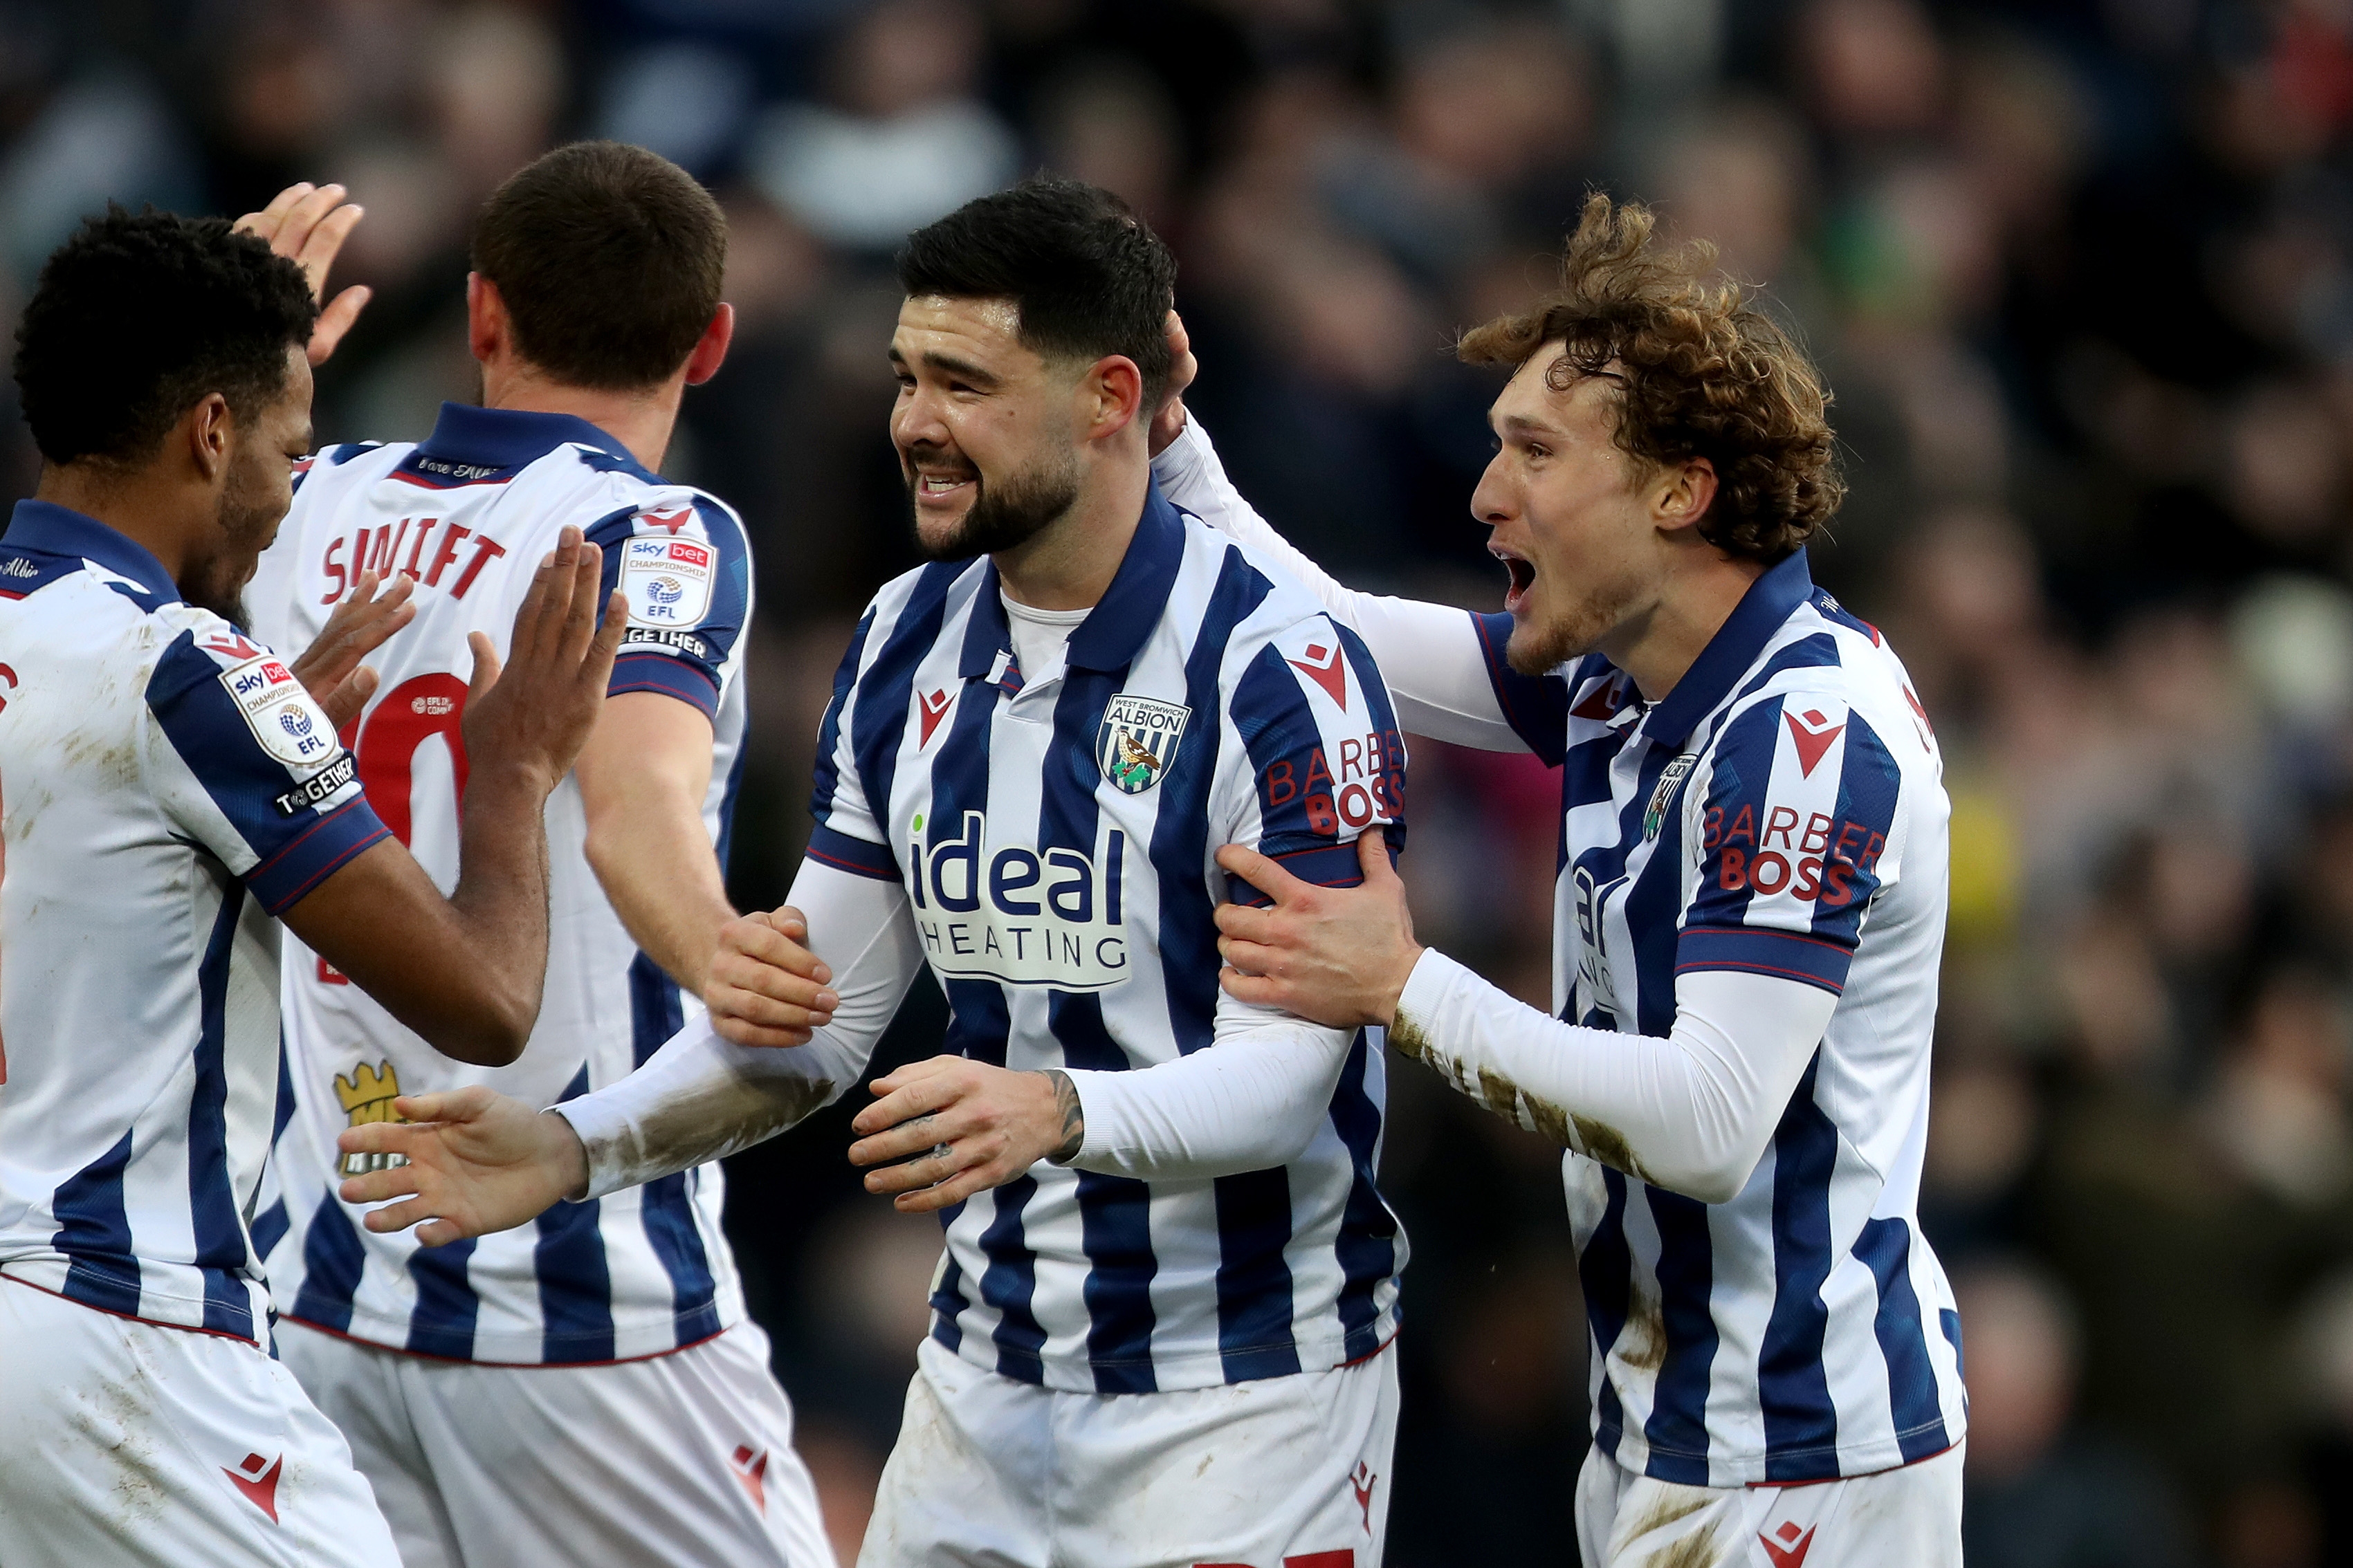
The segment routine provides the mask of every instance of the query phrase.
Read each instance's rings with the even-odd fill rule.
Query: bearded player
[[[629,621],[601,718],[548,806],[551,949],[545,1005],[521,1060],[492,1071],[448,1061],[300,941],[290,943],[284,985],[291,1115],[278,1143],[283,1197],[254,1222],[269,1260],[283,1359],[349,1439],[412,1568],[545,1560],[582,1564],[830,1563],[810,1479],[791,1446],[792,1417],[721,1230],[722,1173],[707,1165],[548,1215],[533,1228],[434,1251],[363,1228],[334,1189],[363,1168],[334,1147],[343,1129],[391,1115],[395,1096],[485,1083],[544,1105],[622,1079],[694,1017],[728,905],[721,864],[744,721],[741,641],[751,614],[751,566],[741,523],[722,502],[659,474],[684,390],[720,368],[733,321],[720,295],[727,235],[718,205],[688,174],[643,149],[594,142],[557,149],[510,178],[477,219],[468,293],[469,340],[483,374],[481,406],[448,405],[425,441],[330,447],[312,460],[248,598],[263,636],[302,639],[373,571],[411,595],[416,618],[371,658],[379,688],[352,737],[360,782],[386,824],[435,874],[447,874],[460,826],[464,650],[470,635],[497,632],[546,542],[569,525],[603,547],[607,586],[627,595]],[[333,187],[297,187],[246,223],[322,277],[354,213]]]
[[[1592,1342],[1594,1444],[1578,1485],[1578,1531],[1588,1568],[1683,1563],[1958,1565],[1964,1403],[1954,1297],[1915,1218],[1948,866],[1940,753],[1903,668],[1881,635],[1810,583],[1804,546],[1840,500],[1820,379],[1790,341],[1733,287],[1708,280],[1709,256],[1660,247],[1646,211],[1592,198],[1568,246],[1557,290],[1465,336],[1462,357],[1514,371],[1490,414],[1498,448],[1471,502],[1511,581],[1501,616],[1351,593],[1281,540],[1237,497],[1198,426],[1184,428],[1155,463],[1172,499],[1284,563],[1374,649],[1409,731],[1489,750],[1530,750],[1563,774],[1551,1016],[1415,942],[1399,881],[1373,853],[1362,889],[1309,889],[1245,847],[1219,859],[1274,899],[1272,910],[1221,910],[1228,993],[1337,1026],[1389,1025],[1391,1041],[1493,1110],[1567,1147],[1564,1168]]]
[[[1375,1182],[1385,1094],[1377,1040],[1219,994],[1213,909],[1237,892],[1210,857],[1241,838],[1312,882],[1358,880],[1356,837],[1399,816],[1404,759],[1378,670],[1299,588],[1162,499],[1150,482],[1145,426],[1166,385],[1173,257],[1113,196],[1071,182],[1038,181],[975,202],[913,236],[899,265],[906,296],[889,353],[902,387],[891,418],[929,565],[885,585],[855,634],[822,727],[811,845],[792,892],[831,988],[817,991],[809,956],[765,924],[731,928],[735,984],[712,995],[728,1035],[688,1029],[634,1077],[547,1113],[477,1089],[399,1102],[433,1125],[354,1127],[343,1146],[414,1160],[346,1184],[355,1202],[403,1196],[366,1220],[439,1243],[516,1224],[774,1134],[852,1084],[910,983],[928,964],[953,1008],[945,1054],[885,1077],[853,1124],[869,1190],[942,1218],[947,1245],[931,1294],[932,1321],[860,1562],[868,1568],[1240,1563],[1370,1568],[1380,1557],[1398,1395],[1392,1339],[1405,1241]]]

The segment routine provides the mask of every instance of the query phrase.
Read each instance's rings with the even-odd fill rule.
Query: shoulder
[[[986,557],[962,562],[934,563],[913,569],[888,582],[871,597],[860,619],[868,633],[864,639],[871,659],[890,647],[929,646],[962,621],[988,576]]]
[[[146,617],[150,634],[145,645],[153,660],[145,692],[150,705],[162,706],[208,682],[216,681],[233,697],[268,705],[290,689],[301,689],[289,664],[268,647],[216,613],[175,602]]]

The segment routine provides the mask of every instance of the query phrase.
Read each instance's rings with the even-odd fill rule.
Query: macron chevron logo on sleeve
[[[1785,712],[1784,716],[1790,731],[1801,767],[1801,776],[1810,777],[1830,746],[1844,730],[1847,721],[1842,718],[1833,722],[1816,709],[1801,714]]]
[[[1345,711],[1347,706],[1345,665],[1341,661],[1339,646],[1336,639],[1330,644],[1312,643],[1306,647],[1302,658],[1286,659],[1291,666],[1311,679]]]

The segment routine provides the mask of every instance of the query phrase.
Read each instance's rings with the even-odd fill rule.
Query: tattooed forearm
[[[1084,1123],[1080,1098],[1074,1084],[1066,1073],[1059,1069],[1046,1069],[1044,1074],[1052,1084],[1062,1132],[1061,1142],[1050,1152],[1049,1158],[1057,1163],[1068,1162],[1080,1152],[1084,1139]]]

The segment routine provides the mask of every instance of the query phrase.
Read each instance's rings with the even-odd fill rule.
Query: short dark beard
[[[256,500],[249,487],[238,483],[233,469],[230,480],[224,488],[217,515],[219,544],[211,553],[187,561],[178,585],[184,602],[214,614],[242,629],[249,626],[241,590],[250,579],[261,551],[269,545],[282,515],[270,501]]]
[[[956,562],[1018,547],[1068,512],[1078,498],[1082,476],[1074,455],[1066,453],[1060,464],[1044,460],[992,486],[974,471],[977,496],[953,533],[936,545],[925,542],[917,529],[917,549],[926,559],[936,562]],[[911,473],[908,479],[912,506],[920,478]]]

